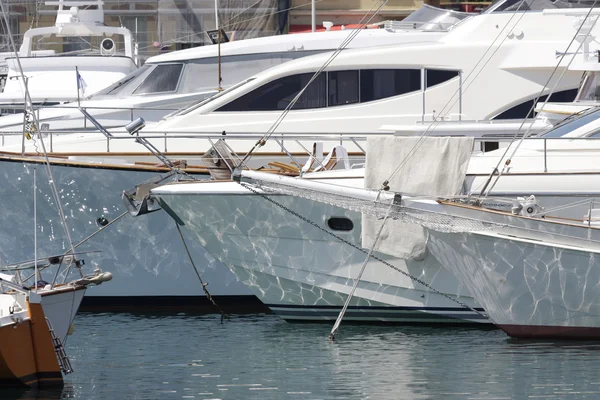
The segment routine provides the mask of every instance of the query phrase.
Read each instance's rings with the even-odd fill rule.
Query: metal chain
[[[219,311],[221,315],[221,322],[222,324],[226,315],[222,309],[218,305],[209,292],[206,287],[209,283],[204,283],[198,270],[194,262],[185,240],[178,224],[175,221],[175,224],[183,244],[191,264],[201,284],[202,288],[206,295],[208,299]]]
[[[277,202],[271,198],[255,189],[248,184],[243,184],[243,186],[255,194],[260,196],[280,208],[294,215],[309,224],[357,250],[367,255],[370,255],[368,251],[318,225],[318,224],[303,216],[291,209]],[[382,259],[375,255],[371,254],[371,258],[376,260],[398,272],[435,293],[440,295],[448,299],[464,308],[466,308],[487,319],[488,317],[486,314],[434,288],[420,279],[402,270],[390,263]]]

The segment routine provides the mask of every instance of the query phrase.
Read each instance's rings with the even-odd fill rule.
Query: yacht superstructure
[[[38,110],[40,123],[47,124],[46,131],[73,131],[96,130],[95,126],[87,120],[79,109],[81,107],[107,129],[122,127],[138,117],[144,118],[147,123],[156,122],[166,115],[191,104],[213,95],[271,67],[302,57],[336,49],[348,38],[349,30],[271,36],[224,43],[220,45],[205,46],[171,52],[149,58],[144,66],[119,80],[105,89],[83,98],[79,104],[73,103]],[[385,45],[398,45],[436,41],[448,31],[472,16],[471,14],[439,9],[424,4],[424,12],[419,13],[419,25],[416,29],[412,23],[387,23],[383,29],[364,29],[348,44],[346,48],[361,48]],[[16,117],[0,119],[0,129],[18,131],[23,120]],[[424,19],[436,21],[423,27]],[[219,63],[221,72],[219,83]]]
[[[25,94],[22,73],[26,79],[32,102],[37,105],[49,105],[73,101],[101,90],[137,69],[134,57],[133,38],[131,32],[123,27],[111,27],[104,25],[103,1],[58,0],[46,2],[46,5],[57,6],[57,13],[55,25],[51,27],[33,28],[25,32],[21,46],[18,52],[19,60],[14,57],[7,57],[5,61],[8,67],[6,82],[0,95],[0,106],[5,114],[23,110]],[[46,40],[64,40],[63,47],[66,49],[78,40],[84,42],[86,48],[58,53],[54,50],[39,50]],[[78,84],[78,73],[84,85]]]

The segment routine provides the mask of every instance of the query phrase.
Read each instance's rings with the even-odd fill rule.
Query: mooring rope
[[[368,263],[369,259],[370,259],[380,237],[384,227],[389,217],[392,206],[391,203],[388,211],[383,221],[364,261],[360,272],[355,280],[353,287],[346,300],[342,309],[335,322],[329,335],[329,341],[335,341],[335,335],[337,332],[347,309],[360,281]]]

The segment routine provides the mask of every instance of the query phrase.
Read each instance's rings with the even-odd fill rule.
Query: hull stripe
[[[401,308],[397,309],[392,308],[388,310],[384,307],[376,307],[375,309],[368,307],[360,307],[358,308],[348,309],[345,316],[346,320],[367,321],[371,320],[376,321],[382,320],[386,321],[427,322],[443,322],[452,323],[463,322],[467,323],[476,321],[480,323],[492,323],[488,319],[467,309],[468,310],[461,309],[462,312],[453,311],[451,308],[443,311],[438,311],[436,306],[436,312],[432,312],[430,309],[426,308],[407,310]],[[271,305],[271,310],[278,315],[287,320],[334,320],[338,317],[341,307],[329,307],[325,309],[307,306],[302,308],[294,307],[291,310],[286,307]]]
[[[600,337],[600,327],[578,327],[556,326],[519,325],[511,325],[503,324],[497,326],[500,328],[511,337],[527,339],[564,339],[583,340],[581,339],[598,340]]]

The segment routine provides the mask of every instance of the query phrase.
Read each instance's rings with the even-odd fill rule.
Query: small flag
[[[78,70],[77,71],[77,88],[82,91],[82,95],[83,95],[87,86],[83,78],[80,74]]]

